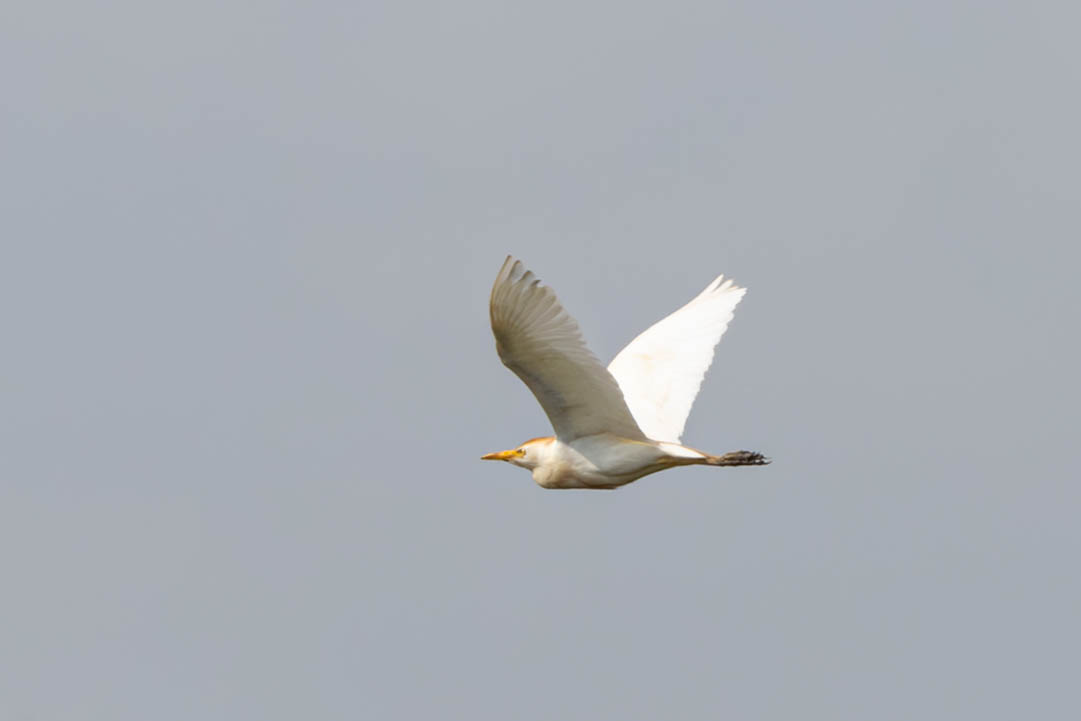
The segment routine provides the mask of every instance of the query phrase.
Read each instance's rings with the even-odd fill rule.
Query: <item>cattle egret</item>
[[[606,369],[588,349],[575,320],[562,307],[553,291],[544,285],[516,259],[508,256],[497,276],[490,297],[491,324],[499,357],[533,392],[555,429],[555,436],[534,438],[511,450],[483,455],[482,460],[502,460],[530,470],[536,483],[545,488],[613,489],[663,469],[685,465],[738,466],[768,464],[769,460],[757,452],[737,451],[716,456],[680,444],[680,435],[718,343],[746,290],[719,276],[687,304],[645,331],[624,348]]]

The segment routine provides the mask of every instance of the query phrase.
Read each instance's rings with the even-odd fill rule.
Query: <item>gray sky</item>
[[[1078,430],[1079,217],[1081,12],[1073,2],[824,3],[172,3],[22,3],[0,17],[0,225],[5,244],[0,272],[0,439],[0,716],[6,719],[710,718],[755,719],[1062,719],[1076,713],[1081,620]],[[543,492],[523,471],[477,458],[550,431],[537,403],[497,359],[486,318],[489,287],[506,253],[515,253],[556,290],[602,359],[724,272],[749,288],[692,412],[684,441],[716,453],[746,447],[774,457],[767,469],[675,469],[614,492]]]

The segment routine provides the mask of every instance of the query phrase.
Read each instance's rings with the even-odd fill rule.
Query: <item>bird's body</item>
[[[492,327],[501,360],[529,386],[551,420],[557,435],[532,439],[515,449],[482,456],[486,460],[503,460],[531,470],[535,481],[544,488],[612,489],[654,472],[681,465],[761,465],[770,462],[759,454],[742,450],[716,457],[682,445],[678,440],[716,346],[745,290],[718,278],[691,302],[639,335],[605,369],[585,345],[575,321],[563,309],[553,292],[522,267],[521,263],[508,256],[494,284],[490,304]]]
[[[527,444],[526,463],[519,464],[532,469],[534,481],[546,488],[614,488],[666,467],[666,460],[673,457],[661,450],[658,444],[648,441],[631,440],[603,433],[589,436],[565,443],[553,437],[537,439]]]

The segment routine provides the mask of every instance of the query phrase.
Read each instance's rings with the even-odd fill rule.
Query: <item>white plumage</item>
[[[520,377],[533,392],[551,421],[557,437],[565,442],[607,431],[627,438],[641,440],[647,438],[636,424],[617,382],[586,346],[577,323],[563,308],[551,289],[541,285],[539,280],[519,262],[508,257],[493,286],[490,304],[491,323],[499,354],[504,363]]]
[[[612,488],[675,465],[761,465],[769,462],[759,454],[740,451],[716,457],[679,444],[688,414],[719,342],[746,290],[720,277],[686,305],[647,329],[622,350],[606,369],[589,350],[574,319],[564,310],[553,292],[509,255],[494,282],[490,302],[491,325],[501,360],[527,384],[550,419],[556,436],[530,440],[514,450],[485,455],[484,459],[505,460],[532,470],[535,481],[548,488]]]
[[[614,358],[608,367],[623,393],[624,398],[640,429],[651,439],[679,443],[687,418],[705,375],[713,360],[714,350],[732,319],[734,310],[746,291],[729,280],[723,282],[723,275],[718,277],[695,298],[639,335]]]

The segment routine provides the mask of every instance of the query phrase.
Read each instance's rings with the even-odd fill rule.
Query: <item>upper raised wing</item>
[[[566,442],[585,436],[606,432],[630,439],[642,440],[646,437],[635,422],[617,382],[585,345],[577,323],[565,311],[551,289],[540,285],[540,281],[518,261],[508,256],[495,281],[490,298],[491,323],[498,353],[504,364],[522,379],[536,397],[553,425],[557,438]]]
[[[649,438],[660,441],[679,442],[689,412],[714,355],[714,349],[732,319],[734,309],[745,293],[745,289],[734,285],[731,280],[722,283],[723,275],[717,278],[699,295],[681,308],[640,334],[615,357],[608,368],[619,384],[626,402],[640,428]]]

